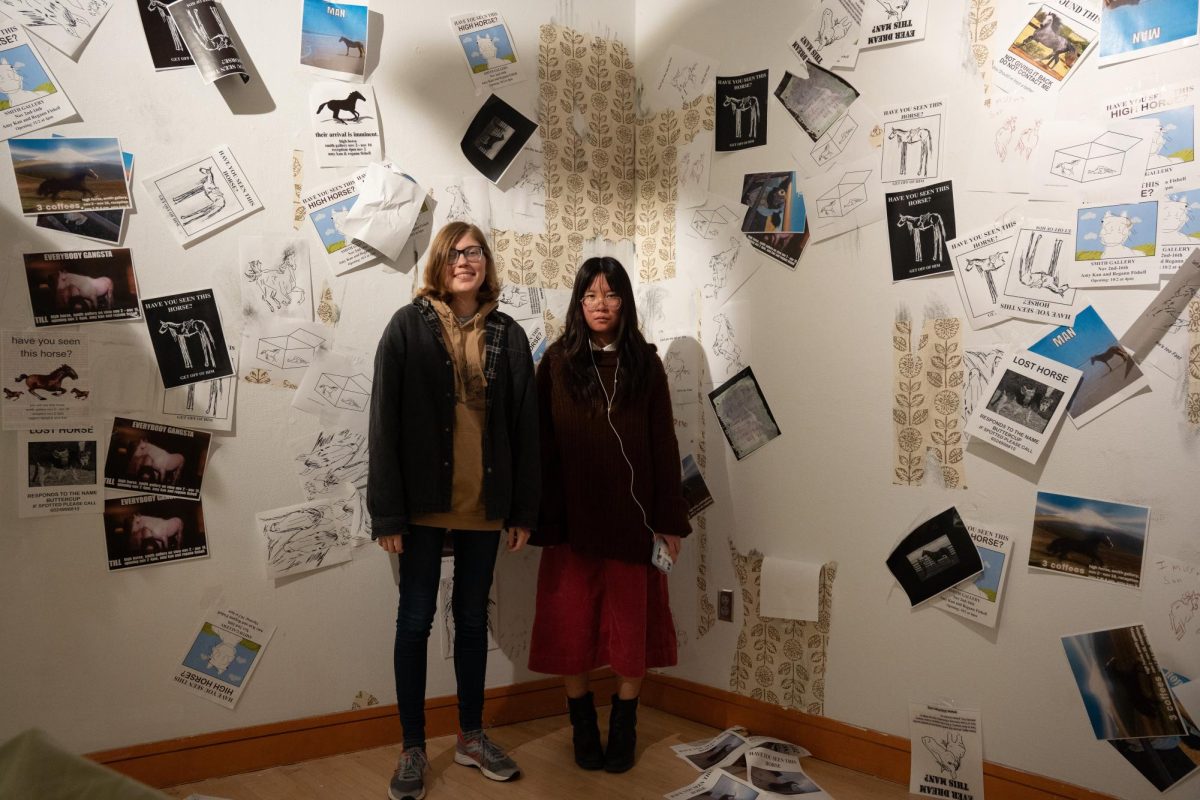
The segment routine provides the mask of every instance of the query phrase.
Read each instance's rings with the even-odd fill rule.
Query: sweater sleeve
[[[513,480],[512,501],[506,526],[533,528],[537,527],[541,489],[538,406],[534,378],[534,370],[527,337],[520,325],[510,322],[506,356],[509,362],[512,432],[511,444],[513,461],[512,470]]]
[[[542,473],[542,500],[540,518],[537,528],[529,542],[538,546],[551,546],[566,542],[566,514],[562,472],[552,415],[552,402],[553,388],[551,360],[553,356],[547,353],[540,362],[536,376],[539,423],[540,452]]]
[[[406,345],[402,323],[398,312],[392,319],[380,340],[375,359],[368,437],[369,457],[367,507],[371,517],[373,539],[383,536],[406,533],[408,519],[405,504],[404,476],[400,456],[403,445],[401,433],[403,378],[405,365]]]
[[[652,360],[651,391],[649,405],[649,422],[651,453],[654,475],[654,505],[651,517],[652,528],[657,533],[687,536],[692,531],[687,516],[687,506],[682,494],[682,470],[677,438],[674,427],[670,391],[665,370],[660,359],[655,355]]]

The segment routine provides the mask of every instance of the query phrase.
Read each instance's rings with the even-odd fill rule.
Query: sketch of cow
[[[284,251],[280,263],[273,268],[265,269],[259,259],[251,261],[243,277],[254,283],[261,292],[263,301],[271,311],[277,311],[293,303],[302,303],[305,298],[305,291],[296,284],[296,247],[290,244]]]

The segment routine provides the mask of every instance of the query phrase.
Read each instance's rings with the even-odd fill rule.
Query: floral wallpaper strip
[[[971,48],[971,57],[983,80],[985,96],[990,90],[992,79],[992,63],[990,47],[998,26],[996,0],[969,0],[967,19],[967,30]]]
[[[1200,299],[1193,299],[1189,304],[1188,312],[1189,316],[1188,328],[1189,332],[1189,353],[1187,383],[1187,396],[1186,407],[1187,421],[1194,425],[1200,425]]]
[[[923,485],[928,452],[932,453],[941,470],[941,480],[946,488],[967,488],[963,454],[965,442],[961,412],[964,402],[965,377],[961,320],[953,317],[926,319],[915,352],[912,347],[912,324],[907,314],[901,311],[896,318],[893,331],[894,379],[892,412],[896,442],[893,484],[906,486]]]
[[[784,707],[795,708],[810,714],[823,715],[825,677],[830,627],[833,583],[837,568],[836,561],[825,564],[821,573],[818,621],[814,622],[759,617],[758,611],[761,582],[762,555],[753,553],[741,555],[730,540],[729,546],[734,568],[740,585],[743,607],[743,623],[730,676],[730,689],[736,693]]]
[[[669,109],[637,121],[637,143],[636,172],[637,186],[636,225],[640,279],[645,282],[661,281],[675,277],[675,226],[678,189],[677,163],[678,149],[691,143],[700,131],[714,129],[715,104],[714,95],[704,95],[677,109]]]
[[[504,279],[525,285],[539,285],[549,288],[570,288],[586,240],[599,237],[616,241],[634,236],[635,140],[634,81],[633,64],[626,47],[617,41],[586,35],[566,27],[545,24],[540,30],[539,60],[539,123],[542,132],[546,183],[546,234],[529,235],[497,232]]]

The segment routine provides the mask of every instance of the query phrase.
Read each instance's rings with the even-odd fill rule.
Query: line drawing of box
[[[1122,174],[1126,153],[1141,142],[1141,138],[1109,131],[1091,141],[1056,150],[1053,157],[1051,172],[1081,184]]]
[[[372,382],[362,372],[351,376],[321,373],[316,385],[316,392],[333,407],[360,412],[365,411],[372,393]]]
[[[719,235],[721,227],[729,224],[734,221],[735,216],[729,208],[723,205],[712,209],[698,208],[693,214],[691,226],[699,236],[705,239],[712,239]]]
[[[846,172],[835,186],[817,198],[817,216],[824,218],[844,217],[857,206],[867,202],[867,193],[865,185],[871,174],[871,170]]]
[[[818,165],[822,165],[841,153],[845,148],[850,138],[857,130],[859,124],[847,113],[815,142],[810,152],[811,157]]]
[[[260,338],[256,352],[257,358],[276,367],[287,369],[308,367],[326,340],[299,328],[292,332],[286,335]]]

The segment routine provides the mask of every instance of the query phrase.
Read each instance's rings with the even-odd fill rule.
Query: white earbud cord
[[[645,510],[634,492],[634,468],[624,449],[623,441],[611,419],[612,404],[616,391],[619,369],[619,355],[614,373],[614,383],[613,392],[610,396],[604,384],[589,343],[589,354],[601,389],[606,401],[606,418],[610,427],[617,439],[621,454],[630,470],[629,490],[631,497],[641,513],[644,525],[654,537],[654,530],[649,524]]]

